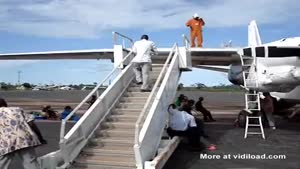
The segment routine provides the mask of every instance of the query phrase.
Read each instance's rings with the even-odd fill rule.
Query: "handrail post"
[[[184,35],[186,34],[182,34],[183,42],[184,45],[186,49],[189,49],[190,47],[190,40]]]
[[[63,143],[64,136],[65,132],[65,127],[66,123],[65,119],[62,119],[62,122],[60,136],[60,144]]]
[[[116,32],[112,32],[113,36],[113,44],[115,45],[117,40],[116,36]]]

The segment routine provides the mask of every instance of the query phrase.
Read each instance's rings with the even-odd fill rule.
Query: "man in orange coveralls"
[[[202,35],[202,26],[206,25],[205,24],[204,20],[201,17],[200,19],[197,13],[195,13],[192,19],[189,20],[186,24],[186,26],[190,27],[191,43],[191,47],[195,47],[195,39],[197,36],[197,43],[198,47],[202,47],[203,38]]]

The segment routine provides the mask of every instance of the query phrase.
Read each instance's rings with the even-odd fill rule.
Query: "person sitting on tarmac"
[[[215,121],[217,120],[214,119],[213,118],[210,111],[205,108],[202,103],[204,99],[203,97],[199,97],[199,100],[196,102],[195,107],[196,111],[200,111],[203,115],[204,119],[202,119],[206,122]]]
[[[48,120],[58,120],[58,115],[57,117],[56,111],[53,110],[50,105],[46,105],[48,106],[44,106],[42,110],[42,112],[45,112]]]
[[[184,136],[188,138],[189,142],[190,145],[194,147],[199,147],[200,145],[200,136],[198,132],[197,131],[197,125],[193,116],[184,111],[180,111],[176,109],[176,105],[174,104],[170,104],[168,108],[168,111],[170,115],[170,125],[168,129],[167,128],[167,132],[171,137],[178,136]]]
[[[192,111],[193,107],[192,109],[194,102],[194,100],[189,100],[185,98],[182,102],[182,103],[181,107],[177,108],[181,111],[184,111],[190,114],[191,115],[192,115]]]
[[[179,108],[180,111],[184,111],[191,115],[195,118],[195,121],[197,125],[198,131],[202,137],[203,136],[204,138],[208,138],[208,135],[205,133],[204,128],[204,124],[202,120],[196,116],[193,110],[194,110],[193,106],[195,102],[195,101],[191,99],[189,100],[185,100],[182,106],[182,107]]]
[[[97,99],[97,96],[96,95],[92,95],[90,100],[87,102],[89,105],[88,109],[89,108],[90,108]]]
[[[185,96],[182,94],[181,93],[175,102],[175,105],[178,107],[180,107],[183,100]]]
[[[66,118],[72,111],[73,110],[70,106],[66,106],[64,109],[64,110],[61,114],[61,119],[60,117],[61,120]],[[70,119],[76,121],[77,122],[80,118],[75,114],[74,113]]]
[[[176,136],[184,136],[188,138],[189,142],[189,143],[192,147],[197,149],[200,148],[200,137],[203,137],[208,150],[212,151],[216,149],[215,145],[209,143],[208,137],[205,133],[203,129],[203,123],[197,119],[193,116],[184,111],[177,110],[175,104],[170,104],[168,108],[168,110],[170,114],[170,126],[167,130],[167,132],[171,137]]]

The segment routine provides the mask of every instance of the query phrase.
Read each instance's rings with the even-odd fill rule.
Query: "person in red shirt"
[[[199,17],[197,13],[195,13],[192,19],[189,20],[186,24],[186,26],[190,27],[191,43],[191,47],[195,47],[195,40],[197,37],[197,45],[198,47],[202,47],[203,39],[202,32],[202,28],[205,24],[204,20],[203,19]]]

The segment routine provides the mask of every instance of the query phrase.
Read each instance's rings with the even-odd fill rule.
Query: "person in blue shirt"
[[[66,118],[72,111],[73,110],[70,106],[66,106],[64,109],[64,110],[61,114],[61,120]],[[77,122],[80,118],[75,114],[73,116],[72,114],[71,120],[73,120]]]

